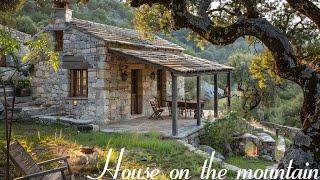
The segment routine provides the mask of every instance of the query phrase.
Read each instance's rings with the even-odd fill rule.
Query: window
[[[55,32],[54,30],[56,43],[55,46],[55,50],[58,51],[62,51],[63,49],[63,31],[61,30],[56,30]]]
[[[70,96],[73,97],[87,97],[88,95],[88,71],[86,70],[80,70],[76,69],[78,70],[70,70]]]
[[[4,56],[0,56],[0,67],[6,67],[6,57]]]

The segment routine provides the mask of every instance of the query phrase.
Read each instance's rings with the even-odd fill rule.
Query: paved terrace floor
[[[164,120],[159,119],[157,120],[148,119],[147,117],[141,117],[126,121],[121,121],[114,123],[112,123],[104,127],[100,128],[102,132],[133,132],[144,133],[152,131],[155,131],[160,133],[166,137],[177,138],[183,138],[187,136],[188,135],[200,130],[203,126],[204,122],[202,122],[202,126],[197,126],[197,120],[192,117],[178,117],[178,135],[176,136],[172,136],[172,121],[170,116],[163,116]]]

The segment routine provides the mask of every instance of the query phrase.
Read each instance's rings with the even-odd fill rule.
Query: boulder
[[[261,141],[263,143],[275,143],[275,141],[269,134],[265,133],[258,133],[258,137]]]
[[[213,148],[207,145],[201,145],[200,144],[199,149],[205,152],[210,155],[214,152],[215,152],[215,153],[214,157],[218,158],[222,160],[225,160],[225,158],[221,153],[217,151]]]
[[[273,157],[266,155],[262,155],[261,157],[266,160],[269,161],[274,161]]]
[[[85,154],[80,151],[76,150],[77,151],[74,151],[69,161],[70,165],[71,168],[73,172],[79,172],[77,173],[84,172],[88,172],[97,170],[96,168],[99,158],[99,153],[96,151],[90,154]]]

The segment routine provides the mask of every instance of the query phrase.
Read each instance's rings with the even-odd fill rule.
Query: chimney
[[[64,30],[66,26],[66,23],[70,22],[72,19],[72,11],[70,7],[70,0],[53,0],[52,15],[51,13],[52,20],[53,30]]]

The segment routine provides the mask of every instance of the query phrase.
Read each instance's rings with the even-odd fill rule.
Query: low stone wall
[[[195,147],[199,147],[200,143],[200,138],[204,133],[204,129],[202,128],[197,131],[193,133],[188,135],[188,136],[184,138],[185,142],[188,142],[186,143],[190,144]]]
[[[292,140],[295,136],[297,132],[299,132],[300,129],[298,128],[291,127],[277,124],[269,122],[261,121],[260,124],[261,124],[268,128],[273,129],[279,129],[279,134],[284,136]]]

